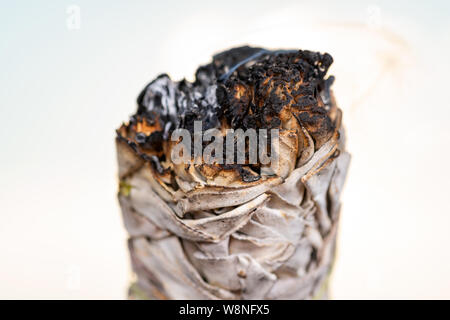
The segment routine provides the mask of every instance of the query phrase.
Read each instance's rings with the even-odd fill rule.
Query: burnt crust
[[[327,72],[334,59],[328,54],[302,50],[270,50],[245,46],[225,51],[214,56],[212,62],[198,68],[194,82],[183,80],[174,83],[167,74],[161,74],[144,88],[137,98],[138,109],[129,122],[117,130],[118,139],[125,141],[140,157],[155,164],[157,159],[163,161],[167,153],[167,142],[174,129],[183,128],[193,132],[194,121],[202,121],[204,130],[212,128],[224,129],[229,128],[255,129],[266,128],[275,128],[297,131],[299,136],[306,130],[314,141],[315,151],[332,137],[338,128],[338,112],[330,88],[334,80],[332,76],[325,78]],[[247,173],[253,169],[243,165],[236,165],[232,168],[238,171],[244,181],[260,179]],[[223,170],[232,169],[221,165]],[[301,144],[297,154],[301,154]]]
[[[283,128],[283,122],[287,122],[292,116],[309,131],[315,141],[320,141],[315,148],[319,148],[332,134],[335,127],[328,114],[328,109],[319,93],[325,90],[329,90],[329,86],[324,78],[333,60],[329,54],[323,54],[299,50],[301,51],[276,54],[266,54],[247,69],[244,65],[236,70],[224,83],[220,84],[217,90],[218,103],[223,107],[223,113],[232,127],[251,128]]]

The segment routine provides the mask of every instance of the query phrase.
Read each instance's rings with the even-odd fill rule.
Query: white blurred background
[[[208,63],[212,54],[230,47],[246,44],[276,48],[298,48],[330,52],[335,61],[330,71],[336,78],[334,89],[347,128],[348,148],[353,157],[343,198],[338,254],[332,280],[332,298],[370,298],[450,298],[450,203],[449,199],[450,166],[450,106],[447,85],[450,68],[450,4],[445,1],[185,1],[0,1],[0,77],[1,155],[0,178],[0,298],[124,299],[131,276],[125,234],[116,197],[117,187],[114,130],[136,110],[135,99],[142,88],[159,73],[168,72],[173,79],[192,78],[198,65]]]

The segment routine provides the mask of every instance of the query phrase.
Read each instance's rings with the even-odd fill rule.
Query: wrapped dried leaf
[[[332,59],[330,55],[298,50],[283,50],[271,51],[259,48],[239,47],[216,55],[211,63],[197,69],[195,82],[173,81],[166,75],[161,75],[147,86],[138,97],[138,112],[116,131],[120,184],[119,200],[129,237],[129,247],[133,268],[138,280],[130,292],[131,297],[146,297],[156,299],[306,299],[326,296],[326,282],[333,262],[340,205],[339,200],[350,159],[346,151],[340,112],[330,89],[334,77],[325,78]],[[209,162],[211,155],[190,153],[186,163],[173,162],[173,152],[182,142],[169,139],[175,130],[182,129],[193,134],[192,143],[196,143],[196,121],[201,121],[201,133],[215,128],[219,137],[227,138],[228,129],[260,130],[277,129],[279,133],[278,148],[270,141],[265,146],[278,156],[277,166],[260,160],[255,163],[248,160],[231,164],[218,161]],[[249,142],[244,142],[245,154],[250,159]]]

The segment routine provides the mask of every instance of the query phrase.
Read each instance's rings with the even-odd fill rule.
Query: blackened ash
[[[215,55],[211,63],[198,68],[194,82],[185,81],[172,81],[167,74],[160,75],[143,89],[137,100],[138,108],[137,113],[129,119],[131,125],[144,117],[149,125],[154,125],[159,129],[149,135],[136,133],[135,140],[141,147],[160,149],[162,140],[168,140],[172,131],[178,128],[183,128],[193,132],[195,121],[202,121],[203,129],[220,128],[224,120],[230,128],[280,128],[284,120],[283,113],[287,109],[301,125],[311,132],[313,139],[317,140],[332,131],[334,127],[327,114],[326,106],[330,104],[330,87],[334,78],[324,78],[330,65],[333,61],[331,55],[299,50],[285,50],[271,51],[264,49],[245,46],[231,49]]]
[[[332,77],[324,79],[329,67],[333,61],[331,55],[307,51],[270,51],[264,50],[250,66],[244,64],[237,68],[218,85],[217,92],[217,99],[222,108],[223,113],[231,127],[248,128],[278,128],[283,127],[282,122],[288,121],[291,114],[308,131],[317,143],[316,147],[320,147],[321,143],[329,138],[335,127],[328,115],[331,100],[329,87],[333,81]]]

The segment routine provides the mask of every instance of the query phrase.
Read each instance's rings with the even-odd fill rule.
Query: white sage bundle
[[[119,199],[126,228],[129,234],[129,249],[136,282],[131,291],[131,297],[143,297],[153,299],[305,299],[326,297],[326,285],[334,257],[340,205],[339,200],[350,158],[345,149],[341,115],[330,89],[334,77],[324,78],[332,60],[330,55],[298,50],[270,51],[260,48],[240,47],[216,55],[211,63],[198,69],[195,82],[182,81],[174,82],[166,75],[161,75],[147,86],[138,97],[138,109],[129,122],[118,129],[117,144],[120,184]],[[232,163],[220,160],[225,151],[226,142],[218,142],[222,136],[228,138],[229,129],[276,129],[278,148],[274,148],[274,137],[267,140],[269,152],[278,154],[277,167],[263,161]],[[183,152],[184,162],[174,161],[174,150],[187,141],[170,138],[180,128],[193,135],[191,142],[199,142],[204,151],[208,149],[205,138],[198,140],[197,123],[201,133],[216,129],[214,153]],[[245,155],[250,158],[250,140],[244,140]],[[233,139],[231,144],[233,152],[240,144]]]

